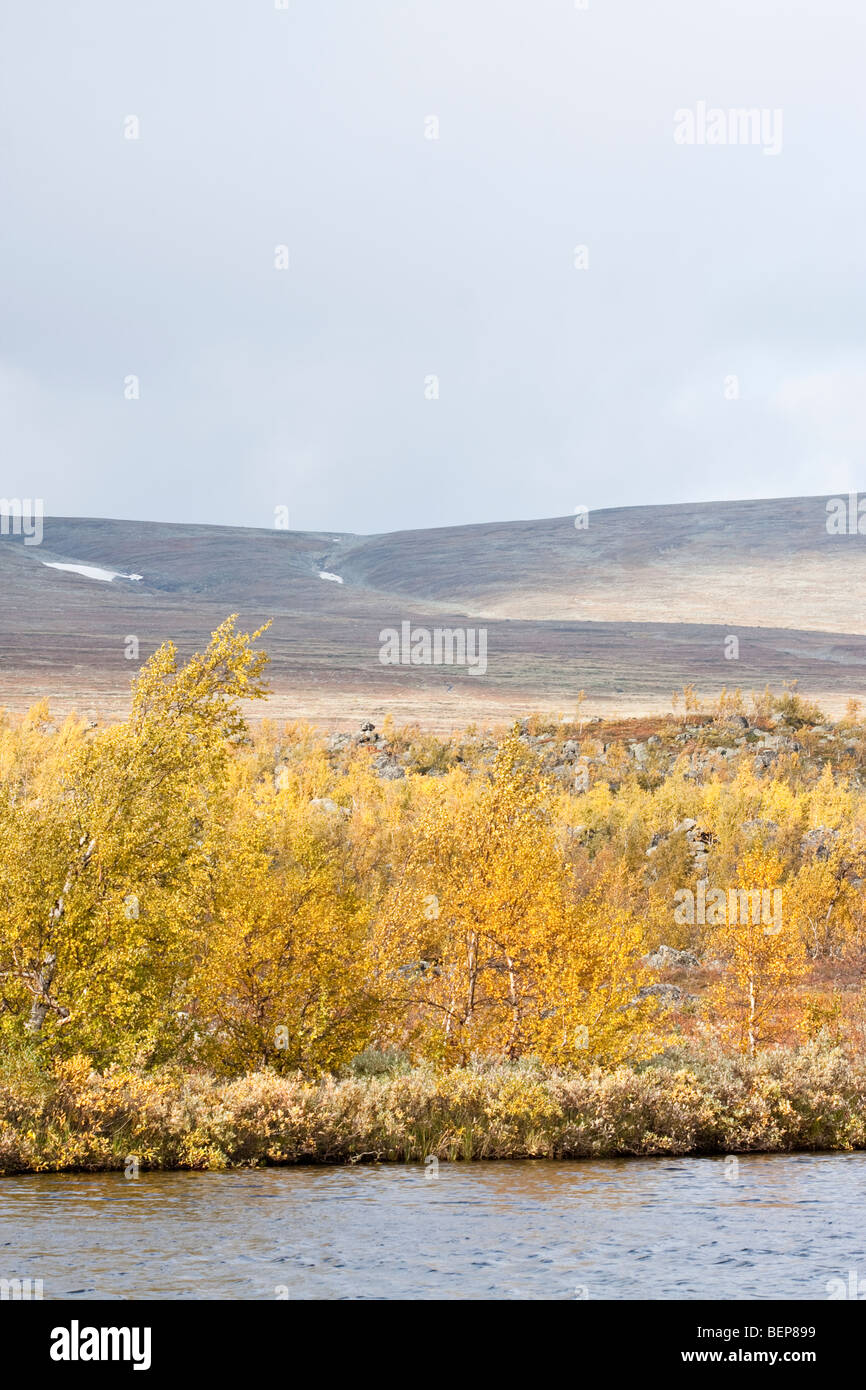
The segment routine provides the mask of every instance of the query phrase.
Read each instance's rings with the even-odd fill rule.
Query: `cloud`
[[[574,7],[565,0],[417,0],[337,0],[279,10],[218,0],[128,6],[97,0],[86,7],[16,8],[4,25],[10,134],[0,150],[0,177],[16,216],[5,224],[4,454],[17,494],[44,496],[50,512],[269,525],[277,504],[302,528],[365,531],[571,513],[576,501],[588,506],[820,490],[861,448],[853,379],[829,404],[803,384],[835,375],[861,328],[863,194],[855,178],[866,100],[851,30],[860,0],[840,0],[821,21],[770,0],[743,0],[695,11],[694,0]],[[785,150],[771,161],[752,148],[683,149],[673,142],[673,112],[699,102],[784,109]],[[743,382],[736,409],[720,396],[727,372]],[[140,376],[140,401],[123,400],[123,379]],[[275,246],[289,246],[289,269],[274,268]],[[576,244],[589,246],[588,269],[574,268]],[[139,117],[140,139],[123,138],[128,115]],[[438,400],[423,393],[429,374],[440,377]],[[429,115],[439,120],[438,140],[425,139]]]

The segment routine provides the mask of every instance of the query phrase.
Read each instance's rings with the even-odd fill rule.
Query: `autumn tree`
[[[414,840],[378,923],[377,948],[382,993],[396,1003],[403,1039],[424,1056],[462,1062],[478,1051],[516,1057],[528,1051],[558,1061],[608,1060],[623,1053],[643,1026],[648,1008],[633,1003],[640,975],[638,927],[605,911],[601,897],[581,904],[550,817],[550,796],[514,730],[499,748],[491,778],[476,792],[459,773],[436,788],[417,824]]]
[[[717,927],[712,947],[725,959],[725,969],[710,998],[724,1034],[729,1035],[739,1049],[751,1056],[760,1046],[778,1040],[781,1031],[790,1021],[797,990],[803,980],[807,964],[801,934],[784,914],[785,895],[781,885],[784,867],[779,858],[762,846],[745,855],[740,868],[739,886],[728,891],[723,924]]]
[[[210,885],[202,957],[192,977],[193,1014],[200,1039],[198,1054],[220,1070],[239,1071],[266,1065],[313,1074],[338,1068],[363,1047],[373,1025],[375,997],[368,984],[368,910],[346,870],[345,859],[316,814],[290,784],[233,793]]]
[[[121,1053],[146,1060],[173,1052],[185,1027],[185,992],[200,894],[209,868],[211,817],[214,793],[224,779],[229,751],[246,733],[239,699],[262,697],[265,654],[253,651],[254,636],[238,632],[232,616],[215,631],[205,651],[179,666],[175,645],[166,642],[148,661],[133,684],[131,717],[120,725],[91,731],[68,723],[62,735],[34,756],[25,727],[21,752],[0,781],[0,981],[6,1026],[39,1040],[47,1031],[51,1040],[107,1060]]]

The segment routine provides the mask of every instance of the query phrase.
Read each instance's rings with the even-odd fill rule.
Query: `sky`
[[[567,514],[588,507],[847,492],[866,485],[866,281],[863,270],[866,13],[858,0],[445,0],[107,0],[104,0],[8,5],[0,23],[0,274],[4,280],[0,343],[1,494],[43,499],[46,514],[272,527],[287,512],[290,529],[371,532]],[[764,131],[742,133],[726,115],[743,107],[765,113]]]

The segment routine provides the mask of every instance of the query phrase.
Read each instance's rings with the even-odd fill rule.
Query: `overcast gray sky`
[[[566,0],[291,0],[102,0],[8,3],[2,23],[2,262],[6,307],[0,332],[3,496],[43,497],[47,513],[269,526],[285,504],[292,528],[365,532],[569,513],[577,507],[845,491],[866,485],[866,297],[863,268],[866,17],[862,0],[591,0],[585,10]],[[675,143],[675,113],[699,107],[781,110],[783,147]],[[124,399],[129,376],[140,378],[140,400]],[[289,269],[274,267],[279,245],[289,247]],[[575,268],[575,246],[587,246],[587,268]]]

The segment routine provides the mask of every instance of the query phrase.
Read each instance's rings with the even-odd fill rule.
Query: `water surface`
[[[435,1178],[422,1165],[271,1169],[222,1173],[145,1173],[127,1180],[122,1173],[0,1177],[0,1277],[42,1279],[45,1299],[141,1298],[332,1299],[828,1299],[827,1282],[857,1271],[866,1294],[866,1154],[740,1156],[735,1171],[730,1158],[700,1158],[558,1162],[524,1161],[440,1165]]]

